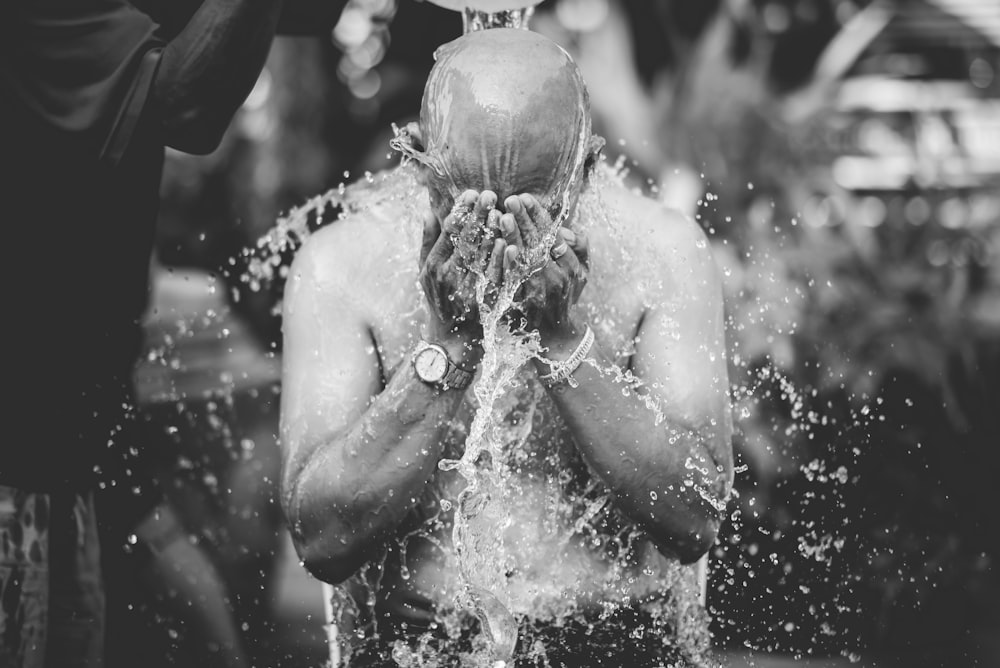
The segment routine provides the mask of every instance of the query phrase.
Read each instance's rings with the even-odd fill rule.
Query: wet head
[[[562,47],[534,32],[516,29],[492,29],[470,33],[440,47],[424,90],[419,127],[411,127],[410,143],[396,142],[398,147],[424,166],[424,174],[436,212],[442,219],[452,206],[456,197],[466,190],[493,190],[501,203],[509,195],[525,193],[534,194],[556,220],[560,212],[571,208],[582,187],[585,163],[598,152],[603,141],[592,136],[588,93],[579,69]]]

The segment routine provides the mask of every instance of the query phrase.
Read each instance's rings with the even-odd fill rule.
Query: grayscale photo
[[[992,494],[1000,477],[1000,1],[976,0],[7,0],[0,9],[0,203],[6,231],[7,438],[0,448],[0,668],[1000,668],[1000,527]]]

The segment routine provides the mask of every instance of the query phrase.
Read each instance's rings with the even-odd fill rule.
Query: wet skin
[[[614,233],[598,221],[570,221],[571,233],[559,233],[570,249],[526,284],[524,316],[556,360],[569,356],[588,322],[598,337],[592,355],[601,364],[626,369],[644,382],[665,413],[662,425],[635,392],[623,394],[620,383],[584,364],[575,375],[580,387],[544,390],[535,379],[549,370],[544,362],[531,362],[521,370],[532,396],[508,406],[511,426],[531,415],[532,430],[513,456],[518,496],[512,501],[511,526],[499,544],[513,567],[505,575],[513,609],[540,614],[570,600],[586,608],[608,599],[624,600],[659,587],[668,556],[691,562],[704,553],[718,529],[719,513],[683,483],[688,478],[720,500],[728,493],[732,470],[721,296],[714,263],[699,227],[647,200],[619,189],[603,193],[605,204],[623,228]],[[447,206],[425,210],[423,237],[401,231],[405,209],[385,207],[337,223],[314,234],[296,257],[286,290],[282,434],[284,449],[283,500],[300,556],[315,575],[329,582],[343,581],[395,539],[438,516],[406,544],[404,579],[399,549],[392,548],[379,603],[396,615],[427,624],[437,606],[449,606],[456,586],[448,513],[439,513],[439,498],[454,499],[462,480],[436,468],[439,459],[459,453],[471,411],[467,392],[431,389],[416,378],[408,359],[420,336],[443,343],[453,358],[470,367],[479,361],[477,318],[466,316],[470,301],[447,296],[467,294],[468,274],[451,243]],[[630,557],[626,574],[652,573],[624,587],[603,547],[595,547],[574,527],[572,488],[586,487],[588,480],[611,491],[616,512],[643,532]],[[461,194],[481,225],[499,228],[501,237],[482,244],[477,255],[498,282],[515,267],[523,245],[544,214],[533,197],[503,198],[503,216],[489,213],[495,194]]]
[[[303,563],[321,580],[341,583],[390,546],[378,602],[395,615],[428,622],[435,608],[450,605],[459,578],[450,538],[451,515],[439,502],[454,501],[465,480],[437,468],[440,459],[460,456],[472,413],[471,391],[443,390],[419,381],[409,361],[420,337],[442,344],[453,361],[471,370],[481,362],[483,337],[470,269],[481,269],[494,280],[487,301],[508,281],[534,267],[520,290],[515,326],[536,332],[549,360],[568,359],[590,325],[597,336],[588,363],[576,369],[573,385],[544,389],[537,378],[552,369],[541,358],[524,364],[518,389],[505,395],[498,434],[512,477],[470,522],[467,539],[483,543],[466,551],[463,566],[489,552],[491,559],[469,575],[487,584],[513,612],[549,618],[572,606],[586,608],[666,586],[667,557],[691,563],[713,542],[732,477],[731,430],[720,283],[707,244],[698,226],[621,187],[602,187],[600,206],[584,188],[583,169],[601,143],[591,135],[586,89],[578,69],[561,48],[531,31],[492,29],[464,36],[442,47],[426,84],[420,124],[409,127],[403,152],[416,160],[427,197],[390,201],[314,233],[296,256],[285,292],[282,412],[283,469],[282,500]],[[615,544],[622,523],[640,535],[625,548]],[[553,230],[549,213],[566,210],[568,231]],[[631,392],[618,378],[626,370],[645,387]]]

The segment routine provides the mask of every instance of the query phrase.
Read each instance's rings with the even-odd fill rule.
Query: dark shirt
[[[131,369],[140,344],[138,320],[146,304],[148,269],[164,150],[149,96],[162,45],[155,21],[123,0],[6,0],[0,8],[0,217],[3,221],[6,353],[5,384],[13,398],[5,400],[7,434],[0,452],[0,483],[41,491],[92,486],[100,472],[108,482],[130,466],[121,460],[128,423]]]

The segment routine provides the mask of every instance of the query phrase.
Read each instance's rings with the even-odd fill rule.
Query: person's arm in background
[[[185,626],[185,634],[192,634],[192,640],[186,645],[204,651],[206,656],[202,658],[221,668],[246,668],[249,664],[249,658],[244,650],[221,575],[202,548],[190,540],[170,506],[162,503],[138,523],[135,530],[136,544],[147,552],[147,557],[137,572],[137,576],[147,589],[171,610],[176,620]]]
[[[204,154],[213,151],[218,145],[234,114],[254,85],[269,51],[273,37],[280,28],[295,34],[318,33],[325,27],[332,27],[345,0],[330,0],[323,3],[301,0],[205,0],[193,13],[182,29],[164,46],[151,95],[161,118],[167,146],[189,153]],[[183,19],[183,11],[192,7],[193,2],[181,2],[181,14],[168,13],[176,25]],[[149,14],[157,19],[157,9],[150,2]],[[144,4],[141,0],[135,5],[142,10]]]
[[[284,0],[277,26],[277,34],[293,36],[323,35],[332,30],[348,0]],[[179,34],[206,0],[131,0],[131,4],[153,18],[161,27],[168,39]]]
[[[199,665],[210,665],[222,668],[248,668],[249,659],[233,614],[222,575],[201,545],[192,541],[176,513],[165,500],[159,485],[144,460],[131,462],[132,473],[119,475],[121,484],[100,488],[95,494],[101,535],[101,556],[106,598],[106,665],[110,668],[139,665],[154,659],[168,645]],[[133,490],[141,487],[142,493],[136,497]],[[178,634],[168,639],[170,632]]]

